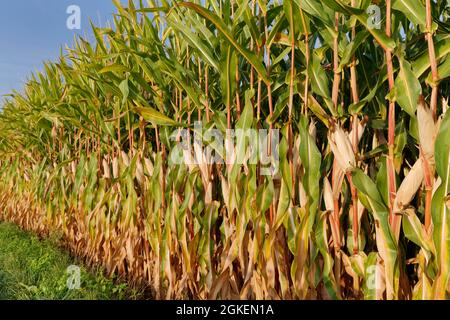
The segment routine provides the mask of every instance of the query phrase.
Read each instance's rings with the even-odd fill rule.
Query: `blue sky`
[[[75,35],[91,35],[89,19],[93,20],[95,24],[105,26],[107,21],[112,19],[112,14],[116,12],[111,0],[15,0],[4,2],[0,15],[0,101],[2,100],[1,95],[9,93],[14,89],[20,91],[27,78],[33,71],[42,69],[42,61],[56,59],[59,55],[61,47],[72,44]],[[81,30],[69,30],[66,26],[66,22],[69,16],[66,12],[68,5],[78,5],[81,10]]]

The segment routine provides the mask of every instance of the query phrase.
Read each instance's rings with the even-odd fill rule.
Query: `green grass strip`
[[[5,223],[0,223],[0,300],[105,300],[134,299],[139,298],[139,293],[122,283],[117,284],[111,279],[106,278],[100,269],[91,272],[79,262],[70,257],[68,253],[58,247],[54,239],[40,240],[36,235],[23,231],[13,224]],[[80,268],[80,289],[69,289],[68,279],[75,276],[66,269],[73,264]]]

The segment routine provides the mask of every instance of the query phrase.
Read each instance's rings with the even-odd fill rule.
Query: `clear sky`
[[[2,8],[0,12],[0,101],[4,100],[1,95],[9,93],[14,89],[20,91],[29,75],[36,70],[41,70],[43,61],[56,59],[59,55],[61,47],[72,44],[75,35],[91,35],[89,19],[92,19],[95,24],[105,26],[107,21],[112,19],[112,14],[116,12],[111,0],[14,0],[12,1],[2,1]],[[69,30],[66,26],[66,22],[69,16],[66,12],[69,5],[78,5],[81,10],[81,30]]]

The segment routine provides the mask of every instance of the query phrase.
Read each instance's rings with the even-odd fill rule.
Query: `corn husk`
[[[103,172],[104,172],[103,176],[107,179],[109,179],[111,176],[110,168],[109,165],[105,159],[102,160]]]
[[[112,163],[113,171],[113,175],[114,179],[117,179],[119,176],[119,162],[117,157],[114,157]]]
[[[420,146],[424,154],[427,159],[434,159],[434,145],[436,137],[436,127],[431,110],[426,106],[425,102],[421,99],[417,107],[417,115],[419,136]]]
[[[154,167],[153,164],[150,159],[146,158],[144,158],[144,160],[145,168],[147,173],[150,177],[153,176]]]
[[[71,167],[71,171],[74,176],[76,173],[76,167],[77,165],[75,161],[72,161],[70,165]]]
[[[424,177],[424,171],[422,161],[421,159],[418,159],[407,175],[398,189],[394,203],[394,213],[400,213],[412,200],[419,189],[423,181]]]
[[[355,136],[353,131],[353,127],[352,129],[349,133],[350,140],[353,146],[354,144],[358,145],[364,133],[366,126],[366,122],[358,122],[357,133],[357,139],[355,142]]]
[[[329,139],[330,147],[340,167],[345,173],[351,170],[356,164],[355,156],[353,150],[351,143],[348,136],[340,126],[336,126],[334,132],[329,133],[328,137]]]
[[[143,167],[141,159],[140,158],[137,162],[136,167],[136,178],[141,185],[145,182],[144,168]]]
[[[327,211],[332,211],[334,210],[333,199],[333,193],[330,182],[329,182],[328,178],[325,177],[323,180],[323,191],[325,206]]]
[[[121,155],[123,163],[126,166],[124,167],[128,167],[130,164],[130,160],[127,154],[128,153],[126,153],[123,151],[121,151]]]

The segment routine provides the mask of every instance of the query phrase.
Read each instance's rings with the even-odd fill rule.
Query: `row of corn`
[[[450,116],[448,108],[450,66],[449,5],[445,0],[387,0],[373,4],[367,0],[234,0],[170,1],[162,0],[130,1],[126,6],[115,0],[117,11],[108,27],[93,27],[94,43],[80,37],[57,61],[44,63],[43,71],[32,75],[22,90],[7,97],[0,112],[0,218],[42,234],[59,232],[72,252],[93,265],[102,265],[109,274],[120,274],[133,284],[146,286],[156,299],[447,299],[450,294]],[[266,130],[266,138],[255,138],[269,146],[267,157],[277,168],[264,175],[267,163],[251,160],[252,138],[230,139],[230,131]],[[204,144],[182,149],[180,162],[170,161],[180,155],[181,142],[200,135]],[[225,155],[223,147],[210,137],[214,131],[236,146]],[[227,161],[212,161],[212,156],[225,157]]]

